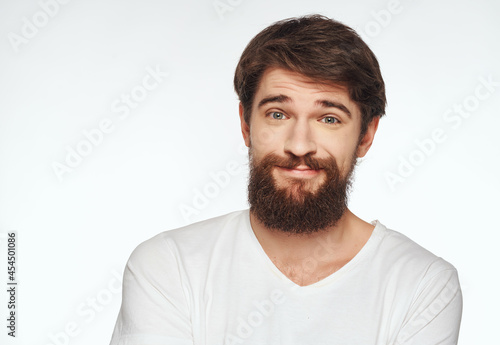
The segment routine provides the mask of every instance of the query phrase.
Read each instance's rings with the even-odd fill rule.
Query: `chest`
[[[328,277],[336,272],[348,263],[350,259],[338,260],[331,262],[322,262],[311,258],[302,261],[298,264],[281,263],[277,261],[273,261],[273,262],[280,272],[287,278],[294,283],[300,286],[306,286],[314,284]]]
[[[392,302],[377,302],[377,286],[347,285],[321,291],[319,287],[308,287],[276,285],[254,284],[253,287],[244,286],[219,293],[213,290],[211,296],[197,302],[197,306],[199,318],[193,319],[193,329],[196,333],[194,337],[200,340],[196,344],[284,344],[288,345],[319,344],[387,344],[398,327],[391,321],[403,319],[395,314],[399,312]]]

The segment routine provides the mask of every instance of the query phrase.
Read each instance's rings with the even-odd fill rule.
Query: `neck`
[[[295,272],[305,270],[305,266],[314,266],[315,272],[310,273],[316,276],[318,272],[325,272],[333,267],[341,267],[355,256],[367,241],[371,234],[374,226],[363,221],[347,209],[343,216],[334,226],[309,234],[292,234],[266,227],[250,212],[250,220],[252,228],[264,251],[281,271],[284,266]]]

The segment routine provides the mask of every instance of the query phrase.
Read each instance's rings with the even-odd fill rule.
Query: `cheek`
[[[327,155],[335,157],[335,158],[340,169],[344,172],[350,168],[354,154],[356,153],[357,143],[357,139],[353,141],[353,138],[349,136],[339,136],[337,137],[331,137],[328,141],[323,141],[321,146],[325,150]]]
[[[268,127],[264,127],[260,128],[257,126],[251,127],[250,134],[251,144],[254,149],[259,150],[268,149],[273,149],[276,145],[278,141],[278,136],[276,132],[272,129]]]

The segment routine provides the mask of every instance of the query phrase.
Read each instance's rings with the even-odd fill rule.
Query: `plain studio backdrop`
[[[496,135],[500,126],[499,3],[492,1],[412,1],[408,0],[346,1],[266,1],[260,0],[118,1],[75,0],[1,1],[0,19],[0,229],[0,304],[1,344],[108,344],[121,302],[121,276],[130,252],[140,243],[157,233],[246,207],[247,157],[239,126],[237,98],[232,88],[233,71],[247,42],[262,29],[280,19],[314,13],[330,16],[356,29],[377,55],[387,87],[387,116],[382,119],[372,149],[357,168],[350,206],[354,213],[368,221],[377,219],[452,263],[458,269],[464,296],[464,311],[459,344],[497,344],[500,306],[498,270],[500,228],[497,218],[500,168]],[[15,231],[17,240],[16,338],[8,337],[7,234]]]

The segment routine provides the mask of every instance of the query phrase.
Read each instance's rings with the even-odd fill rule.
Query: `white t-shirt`
[[[457,343],[462,307],[462,296],[456,270],[452,265],[421,247],[400,233],[388,229],[376,220],[372,236],[355,257],[338,271],[311,285],[301,287],[290,280],[277,268],[263,250],[251,228],[248,209],[161,233],[139,245],[131,255],[124,273],[122,305],[111,341],[111,345],[230,345],[234,344],[285,345],[315,345],[332,344],[347,345],[392,344],[445,345]],[[310,266],[326,252],[317,250],[317,257],[311,257]]]

